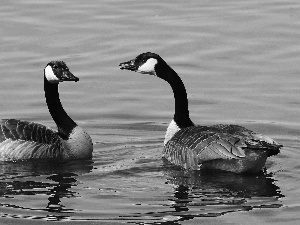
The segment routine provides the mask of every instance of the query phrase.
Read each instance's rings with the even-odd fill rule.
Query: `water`
[[[63,83],[60,87],[61,101],[71,117],[91,135],[94,143],[93,161],[79,161],[62,164],[49,164],[34,162],[12,163],[0,162],[0,224],[46,224],[50,221],[62,221],[80,224],[200,224],[299,224],[300,203],[299,151],[300,145],[300,81],[299,76],[300,66],[298,54],[300,43],[300,4],[297,0],[229,1],[155,1],[71,1],[27,0],[11,1],[5,0],[1,3],[0,16],[0,65],[1,71],[0,94],[0,118],[15,118],[38,122],[54,128],[54,124],[47,110],[44,97],[42,73],[45,66],[50,60],[64,60],[74,74],[80,78],[79,83]],[[266,134],[285,146],[279,155],[268,159],[264,173],[254,176],[237,175],[225,173],[206,174],[202,172],[187,173],[165,163],[160,159],[165,130],[173,115],[174,103],[171,89],[166,82],[153,77],[119,70],[118,64],[146,51],[157,52],[181,75],[188,92],[191,118],[197,124],[232,123],[242,125],[257,132]]]

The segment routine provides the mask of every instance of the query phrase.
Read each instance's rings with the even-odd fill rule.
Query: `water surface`
[[[14,118],[34,121],[55,128],[46,106],[43,91],[43,69],[50,60],[64,60],[74,74],[80,78],[79,83],[61,83],[60,88],[61,102],[71,117],[91,135],[94,143],[93,159],[89,161],[76,161],[63,164],[32,162],[13,163],[0,162],[0,224],[45,224],[49,221],[62,221],[83,224],[116,224],[120,223],[139,224],[243,224],[295,224],[299,223],[300,195],[299,161],[300,135],[300,82],[299,75],[300,67],[298,53],[300,49],[300,3],[294,0],[228,1],[156,1],[68,1],[30,0],[8,1],[4,0],[0,10],[0,56],[1,79],[0,86],[0,118]],[[161,160],[162,145],[166,128],[174,113],[174,102],[171,90],[167,83],[154,77],[119,70],[118,64],[146,51],[159,53],[181,76],[187,88],[191,118],[197,124],[232,123],[242,125],[257,132],[266,134],[285,146],[279,155],[268,159],[265,170],[256,176],[237,175],[229,173],[186,172],[167,164]]]

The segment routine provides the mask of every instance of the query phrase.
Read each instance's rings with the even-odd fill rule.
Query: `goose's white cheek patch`
[[[59,83],[59,79],[57,78],[53,72],[52,68],[49,64],[45,69],[45,76],[47,80],[51,83],[57,83],[55,84]]]
[[[147,73],[156,75],[155,74],[155,65],[157,64],[157,60],[153,58],[148,59],[144,64],[143,64],[138,68],[138,72],[143,73]]]

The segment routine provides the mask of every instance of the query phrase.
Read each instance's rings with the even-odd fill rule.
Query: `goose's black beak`
[[[125,62],[119,64],[121,65],[119,65],[121,70],[125,70],[124,69],[126,70],[137,71],[137,67],[135,65],[135,59],[132,59],[132,60]]]
[[[75,82],[79,81],[79,78],[74,75],[69,71],[63,71],[61,78],[60,76],[60,80],[61,82],[66,81],[75,81]]]

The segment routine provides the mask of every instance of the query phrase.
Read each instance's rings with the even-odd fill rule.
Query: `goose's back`
[[[35,123],[24,121],[12,119],[5,119],[0,121],[0,160],[5,161],[11,161],[24,160],[38,158],[60,158],[62,154],[62,148],[60,138],[56,132],[49,128],[43,125]]]
[[[221,125],[207,126],[193,126],[182,129],[175,134],[166,144],[164,148],[164,157],[173,164],[178,165],[187,169],[197,169],[201,164],[205,164],[206,162],[222,160],[223,163],[238,161],[245,161],[243,162],[251,161],[248,149],[249,151],[250,148],[252,156],[257,154],[256,158],[261,156],[266,159],[267,156],[278,154],[281,146],[270,138],[253,132],[241,126],[235,125]]]

